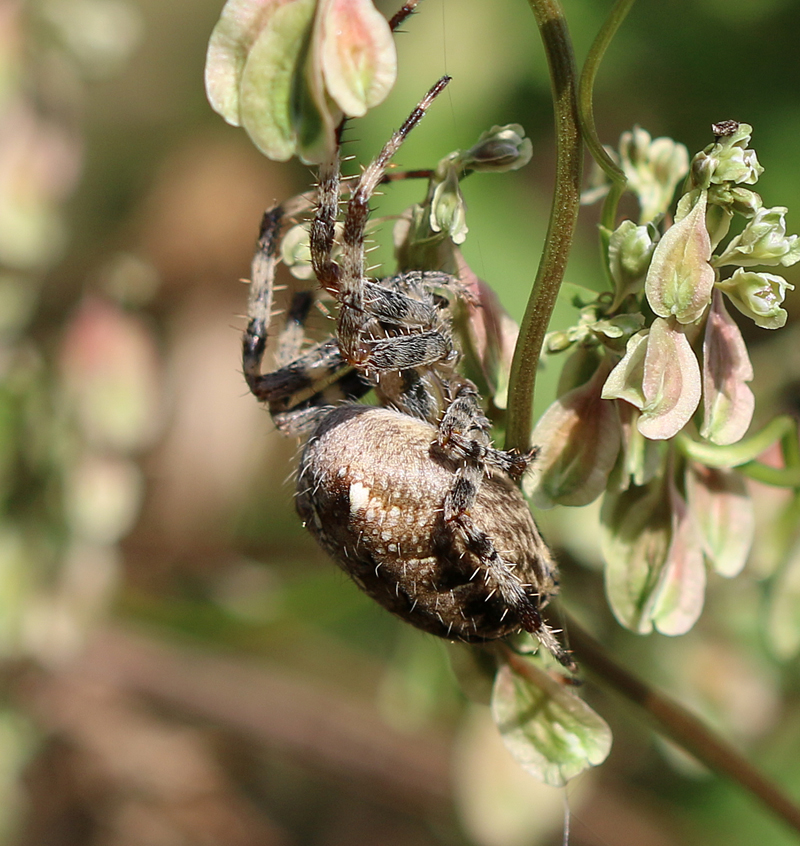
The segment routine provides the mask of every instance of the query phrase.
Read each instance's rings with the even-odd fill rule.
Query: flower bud
[[[781,276],[762,272],[746,271],[739,267],[731,277],[717,283],[717,287],[727,295],[735,307],[742,313],[754,320],[757,325],[763,328],[776,329],[786,325],[787,313],[781,306],[784,300],[786,289],[793,290],[794,286]]]
[[[711,182],[718,184],[725,182],[740,184],[755,184],[764,170],[758,161],[755,151],[747,148],[751,138],[752,127],[744,123],[740,123],[731,133],[720,137],[715,145],[718,161],[717,165],[711,178]]]
[[[525,135],[524,129],[518,123],[504,126],[495,126],[481,135],[477,143],[460,157],[465,170],[502,172],[519,169],[527,164],[532,156],[532,143]]]
[[[763,167],[759,164],[755,151],[747,148],[753,128],[747,124],[730,121],[725,121],[713,126],[717,140],[695,156],[691,165],[692,184],[696,187],[705,188],[726,183],[730,186],[738,184],[754,184],[763,172]]]
[[[643,282],[655,248],[656,231],[652,225],[638,226],[629,220],[624,220],[610,236],[608,248],[608,260],[611,274],[615,284],[615,302],[619,303],[631,294],[637,293]]]
[[[282,240],[280,246],[282,262],[287,266],[294,277],[300,279],[314,279],[314,273],[311,260],[309,223],[302,223],[289,228]]]
[[[797,235],[786,236],[785,216],[788,210],[784,207],[759,208],[741,233],[731,240],[721,255],[714,258],[714,265],[718,267],[728,264],[733,264],[745,267],[760,265],[777,265],[790,266],[800,260],[800,242]]]
[[[466,204],[460,189],[458,172],[455,166],[447,167],[447,172],[444,180],[438,183],[434,189],[431,205],[430,216],[430,227],[435,232],[446,232],[455,244],[460,244],[465,241],[468,230],[466,223]]]

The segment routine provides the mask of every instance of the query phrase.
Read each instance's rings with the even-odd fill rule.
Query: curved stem
[[[614,228],[617,205],[627,183],[627,179],[623,171],[604,149],[596,130],[593,108],[593,96],[595,80],[603,57],[610,43],[633,4],[636,0],[617,0],[604,24],[593,42],[581,73],[578,98],[581,127],[586,145],[593,158],[611,180],[611,189],[603,207],[601,225],[610,230]]]
[[[593,158],[611,180],[610,188],[603,204],[599,230],[601,262],[609,289],[616,290],[608,262],[608,251],[610,236],[615,228],[618,203],[626,187],[627,179],[623,171],[609,155],[603,146],[596,130],[593,108],[594,85],[601,61],[610,43],[635,0],[618,0],[592,44],[580,77],[578,98],[581,127],[587,147]],[[615,300],[611,312],[620,304]]]
[[[506,449],[516,448],[523,452],[529,449],[536,372],[544,338],[564,274],[577,220],[582,170],[582,145],[578,118],[577,95],[577,75],[569,31],[559,0],[529,0],[543,41],[550,73],[556,132],[556,181],[547,233],[537,273],[520,330],[510,372]]]
[[[615,662],[597,641],[571,619],[567,623],[571,645],[579,663],[594,672],[603,683],[612,687],[620,694],[643,710],[661,733],[673,740],[712,770],[729,778],[757,797],[772,811],[796,831],[800,832],[800,808],[732,746],[717,735],[693,714],[678,703],[646,683]]]

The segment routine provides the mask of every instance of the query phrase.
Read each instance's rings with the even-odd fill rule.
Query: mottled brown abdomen
[[[388,409],[363,406],[343,406],[326,416],[304,449],[298,478],[297,511],[319,543],[362,589],[393,613],[421,629],[442,637],[473,642],[503,637],[520,629],[518,613],[503,602],[491,573],[444,520],[441,506],[453,485],[458,466],[436,446],[437,431],[427,423]],[[540,607],[556,592],[555,567],[522,496],[512,481],[499,471],[485,477],[470,513],[477,528],[489,535],[503,559],[515,565],[513,572]]]

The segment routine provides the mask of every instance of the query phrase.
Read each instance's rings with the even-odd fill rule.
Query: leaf
[[[690,462],[687,468],[686,485],[689,506],[698,528],[706,556],[716,571],[722,576],[732,577],[738,574],[744,566],[754,540],[755,524],[753,505],[744,479],[740,474],[729,470],[712,468]]]
[[[655,248],[645,282],[645,292],[650,306],[657,315],[663,318],[674,317],[680,324],[689,324],[699,319],[710,301],[716,273],[709,263],[711,255],[711,243],[705,220],[707,200],[705,191],[701,193],[697,201],[688,214],[667,230]]]
[[[754,374],[745,343],[738,326],[727,313],[721,292],[715,291],[707,322],[703,346],[703,387],[704,419],[700,434],[717,445],[728,445],[738,442],[745,434],[751,423],[755,404],[754,395],[746,383],[753,379]]]
[[[620,449],[621,431],[615,403],[600,398],[600,390],[608,375],[608,364],[604,361],[587,383],[571,390],[559,398],[547,409],[538,422],[532,435],[532,442],[540,447],[540,454],[535,464],[536,471],[527,478],[526,493],[532,496],[537,507],[546,508],[558,504],[573,506],[585,505],[595,500],[604,490]]]
[[[541,781],[554,786],[562,786],[589,767],[602,763],[610,751],[611,733],[607,723],[569,688],[559,683],[532,663],[526,666],[526,677],[522,677],[507,664],[501,666],[496,676],[491,703],[492,714],[507,748],[522,767]]]

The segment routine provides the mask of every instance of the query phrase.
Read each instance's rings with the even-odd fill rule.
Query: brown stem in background
[[[565,627],[569,633],[570,643],[579,663],[597,675],[604,685],[612,687],[620,694],[643,710],[658,730],[694,756],[710,769],[729,778],[760,799],[774,814],[782,819],[795,831],[800,832],[800,808],[735,749],[679,703],[652,687],[615,662],[595,639],[586,632],[573,620],[569,619]]]

